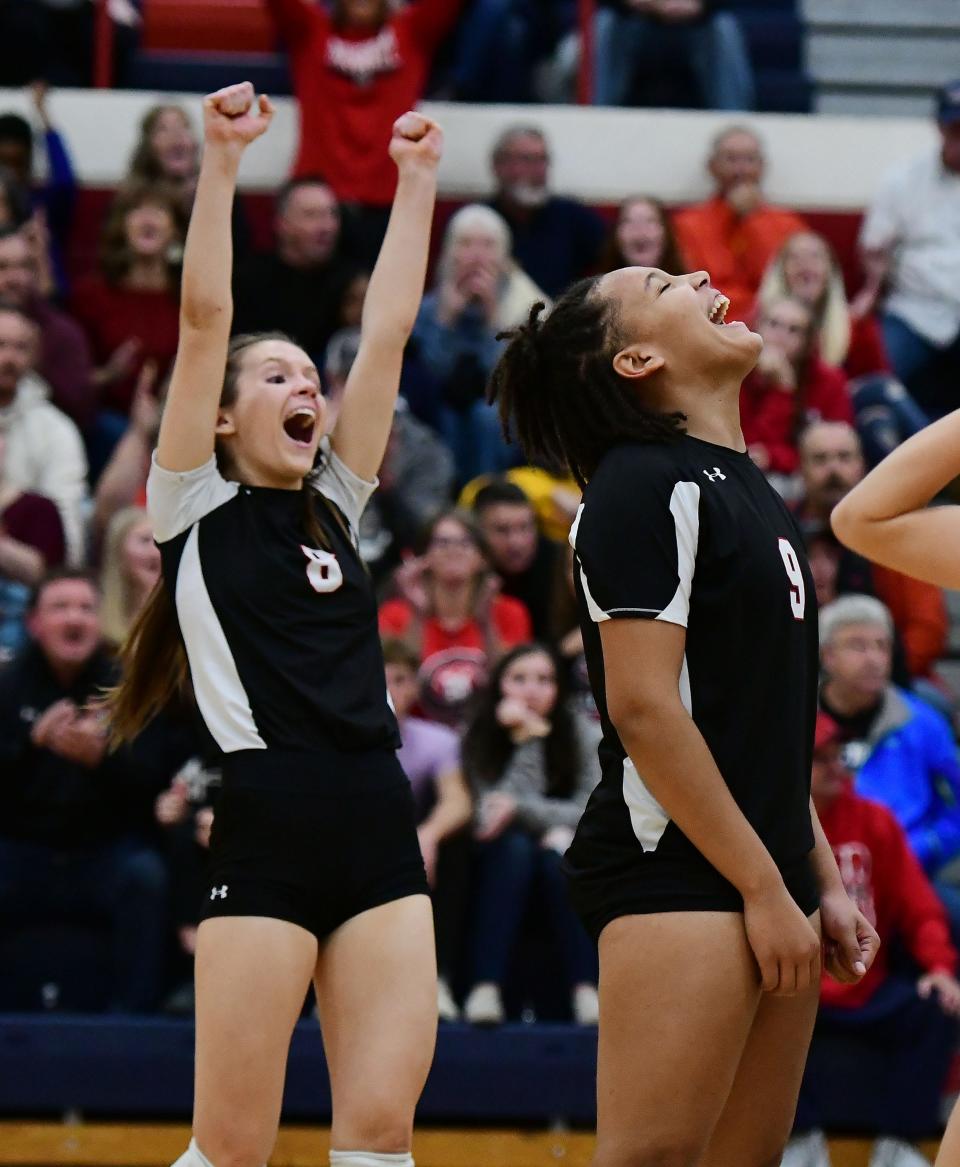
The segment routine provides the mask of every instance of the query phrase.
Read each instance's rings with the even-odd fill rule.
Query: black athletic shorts
[[[331,748],[320,753],[265,750],[241,751],[224,756],[222,791],[215,811],[211,842],[208,886],[201,917],[257,915],[285,920],[303,927],[322,940],[355,914],[412,894],[429,894],[415,826],[414,806],[410,784],[392,750],[349,753]]]
[[[574,866],[569,851],[564,863],[574,907],[593,939],[597,942],[604,926],[621,916],[684,911],[743,911],[743,900],[738,891],[714,869],[702,855],[674,859],[651,852],[638,855],[624,863],[622,854],[605,856],[597,840],[592,840],[589,850],[591,866]],[[792,863],[779,866],[788,891],[806,916],[812,915],[820,906],[820,893],[808,854]],[[583,864],[585,848],[581,845],[576,855]]]

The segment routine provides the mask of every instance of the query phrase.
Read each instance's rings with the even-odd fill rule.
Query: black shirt
[[[598,263],[601,249],[606,233],[604,221],[594,210],[574,200],[553,195],[543,206],[533,209],[522,217],[512,214],[505,204],[495,198],[488,204],[506,219],[512,233],[513,257],[543,292],[552,297],[558,296],[575,280],[583,276]]]
[[[814,844],[808,803],[818,680],[818,630],[814,589],[798,529],[789,511],[748,455],[687,436],[675,444],[628,444],[608,452],[588,486],[570,537],[576,551],[575,574],[587,662],[604,732],[600,752],[603,777],[588,806],[570,856],[575,866],[579,841],[599,840],[612,816],[603,807],[628,805],[633,832],[626,847],[640,846],[665,858],[700,860],[694,848],[653,797],[628,757],[608,714],[598,622],[620,618],[664,620],[687,628],[680,694],[737,803],[781,868],[802,859]],[[683,757],[677,757],[676,782],[683,782]]]
[[[397,748],[399,743],[397,724],[388,704],[373,587],[356,551],[356,531],[362,510],[376,484],[362,481],[327,447],[322,469],[310,482],[319,495],[314,508],[332,551],[306,546],[300,492],[249,486],[221,478],[213,458],[203,466],[183,474],[165,470],[154,461],[148,481],[148,508],[161,553],[164,582],[174,599],[200,715],[222,752],[272,748],[292,750]]]
[[[540,534],[535,556],[529,567],[523,572],[509,575],[497,568],[503,582],[502,593],[524,603],[530,614],[534,637],[538,641],[549,643],[553,640],[553,629],[551,625],[553,593],[557,580],[557,559],[559,552],[559,546]]]

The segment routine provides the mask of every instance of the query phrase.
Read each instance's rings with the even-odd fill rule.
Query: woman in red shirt
[[[771,261],[758,294],[761,308],[786,295],[804,302],[813,311],[817,335],[818,355],[829,365],[842,369],[850,381],[849,390],[868,464],[874,465],[894,447],[927,424],[928,419],[893,375],[876,315],[857,313],[848,302],[839,260],[829,243],[814,232],[800,232],[791,236]]]
[[[420,711],[427,717],[453,725],[461,724],[470,698],[486,681],[488,667],[507,649],[532,640],[530,613],[521,601],[499,594],[499,579],[491,572],[489,557],[482,536],[470,515],[452,509],[435,518],[428,531],[423,555],[399,568],[395,579],[400,596],[385,602],[380,609],[379,623],[381,634],[402,638],[416,651],[420,661]]]
[[[171,365],[177,348],[179,307],[179,268],[187,222],[178,192],[161,184],[134,182],[122,188],[117,194],[103,233],[99,270],[76,283],[70,309],[88,334],[97,367],[93,380],[99,392],[99,412],[88,439],[92,475],[95,479],[125,429],[139,373],[146,361],[153,361],[162,380]]]

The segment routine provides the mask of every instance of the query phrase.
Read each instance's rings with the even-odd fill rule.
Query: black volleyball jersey
[[[373,587],[354,546],[360,514],[377,484],[358,479],[328,446],[322,468],[310,483],[340,511],[343,527],[321,498],[313,506],[332,550],[310,546],[303,525],[301,492],[250,486],[223,479],[213,458],[203,466],[185,473],[170,472],[153,461],[147,485],[149,513],[160,549],[164,582],[174,599],[199,711],[215,742],[226,753],[251,749],[309,750],[328,746],[352,750],[399,746],[397,724],[388,702]]]
[[[626,752],[608,715],[598,622],[618,618],[663,620],[686,627],[685,657],[679,682],[681,700],[702,734],[736,802],[781,867],[802,858],[814,844],[808,803],[817,694],[818,632],[814,587],[798,530],[789,511],[748,455],[687,436],[674,445],[628,444],[609,451],[589,483],[569,538],[575,550],[575,575],[587,664],[604,732],[600,750],[602,778],[589,803],[568,859],[572,867],[588,862],[592,843],[619,848],[626,863],[642,849],[664,860],[703,860],[650,792]],[[684,781],[684,757],[676,757],[676,782]]]

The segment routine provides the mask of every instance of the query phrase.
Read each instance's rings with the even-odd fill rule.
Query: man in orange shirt
[[[792,212],[769,205],[763,200],[762,184],[765,162],[760,140],[749,128],[733,125],[715,137],[707,168],[717,184],[713,198],[677,213],[673,222],[689,270],[702,269],[709,271],[712,283],[732,300],[727,319],[744,319],[750,315],[764,271],[769,261],[790,235],[808,229],[802,219]]]

